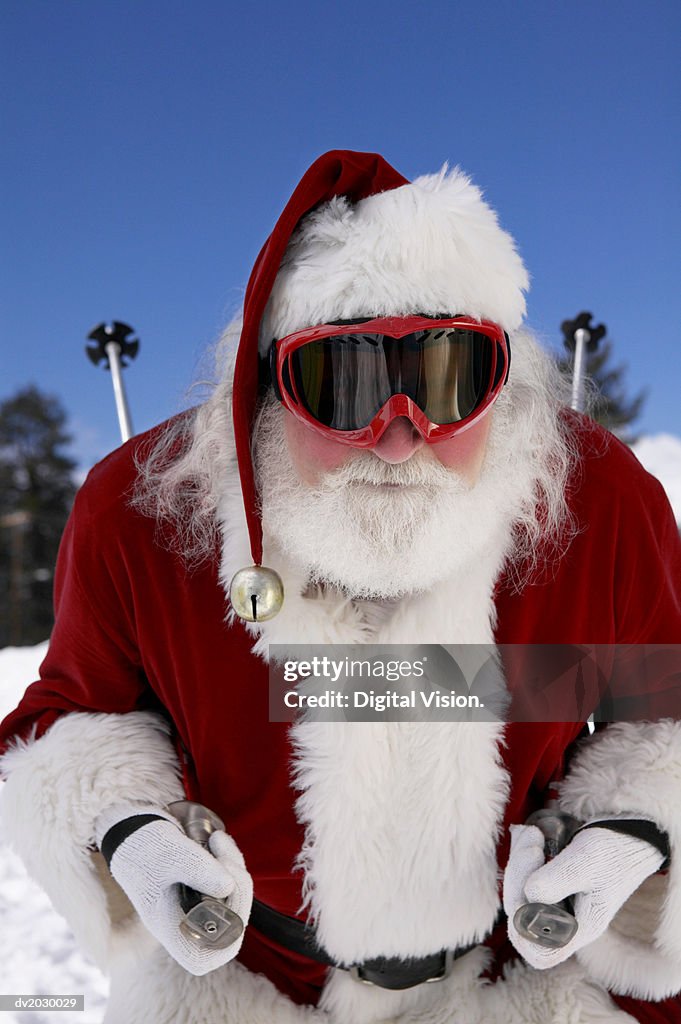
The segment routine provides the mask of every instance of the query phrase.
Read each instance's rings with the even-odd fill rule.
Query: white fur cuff
[[[591,975],[615,993],[647,999],[663,999],[681,991],[681,723],[666,720],[654,723],[616,723],[584,742],[561,789],[560,807],[584,821],[603,815],[628,813],[651,819],[670,836],[671,864],[667,875],[656,874],[647,879],[623,906],[603,936],[576,954],[577,958],[588,968]]]
[[[0,760],[0,770],[9,777],[3,787],[0,809],[7,835],[32,877],[43,887],[57,911],[67,919],[80,945],[102,968],[106,966],[114,955],[133,949],[148,949],[153,940],[142,927],[126,897],[110,877],[100,853],[95,851],[95,820],[113,804],[162,805],[184,797],[176,754],[168,735],[170,729],[162,717],[148,711],[125,714],[71,713],[59,718],[39,740],[19,741]]]

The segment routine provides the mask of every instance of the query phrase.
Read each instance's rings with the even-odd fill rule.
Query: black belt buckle
[[[402,961],[397,958],[388,960],[384,959],[353,965],[349,968],[349,974],[354,981],[369,985],[395,990],[400,990],[422,984],[442,981],[450,975],[455,957],[453,950],[444,950],[438,954],[417,960]]]

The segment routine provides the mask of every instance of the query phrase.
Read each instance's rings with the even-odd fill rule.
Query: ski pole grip
[[[223,949],[233,944],[243,934],[244,926],[242,919],[228,906],[226,901],[205,895],[186,885],[180,885],[180,904],[185,916],[180,924],[180,932],[192,942],[202,948]]]
[[[562,948],[569,943],[576,933],[578,925],[573,913],[573,903],[570,897],[557,904],[531,903],[520,906],[514,915],[513,924],[521,936],[546,948]],[[537,826],[545,837],[544,853],[547,860],[556,856],[568,843],[581,826],[581,822],[570,815],[549,809],[535,811],[527,820],[525,824]]]
[[[179,898],[184,917],[180,924],[180,930],[185,937],[200,947],[215,949],[224,949],[231,945],[240,937],[244,930],[243,919],[228,906],[227,901],[203,894],[183,883],[179,888]],[[167,809],[181,824],[187,836],[208,849],[208,841],[213,831],[224,831],[224,823],[214,812],[202,805],[191,801],[182,800],[169,804]]]

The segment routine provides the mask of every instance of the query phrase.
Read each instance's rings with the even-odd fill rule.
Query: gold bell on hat
[[[230,584],[230,601],[237,615],[245,621],[254,622],[266,621],[275,617],[281,609],[284,599],[284,587],[280,576],[272,569],[258,565],[253,565],[237,571]]]

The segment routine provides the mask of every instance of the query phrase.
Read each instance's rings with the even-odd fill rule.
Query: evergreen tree
[[[66,429],[66,415],[58,399],[30,386],[0,403],[0,648],[9,645],[31,645],[48,638],[52,625],[52,583],[59,540],[75,494],[73,472],[76,464],[63,450],[72,440]]]

